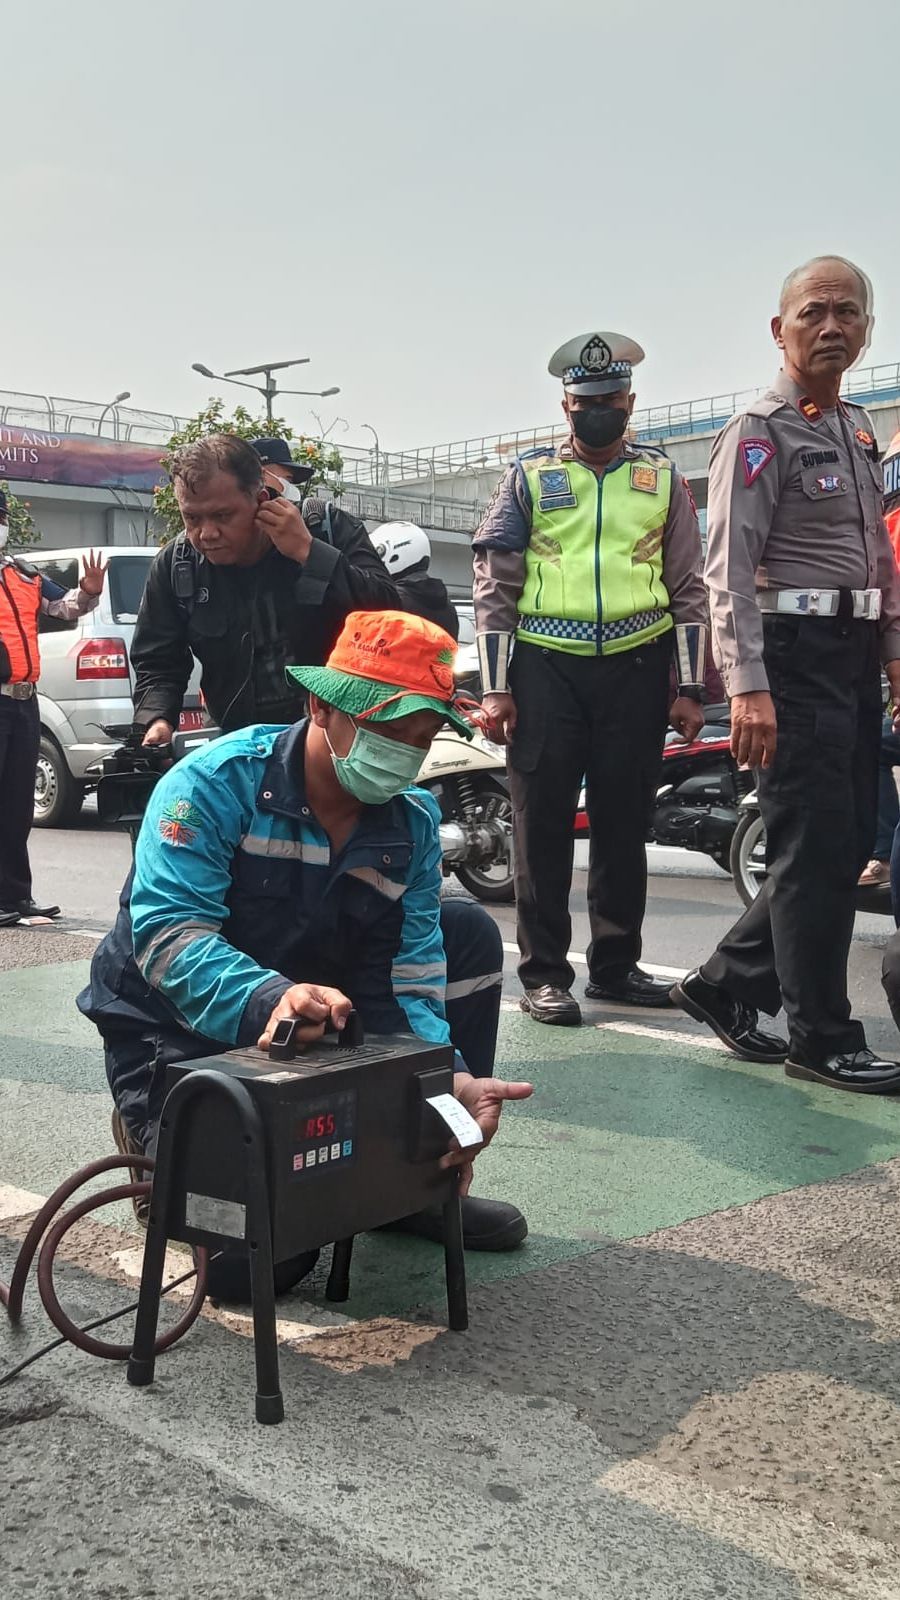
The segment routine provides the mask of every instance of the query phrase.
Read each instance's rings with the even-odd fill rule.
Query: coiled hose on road
[[[60,1217],[63,1206],[86,1183],[101,1174],[123,1168],[153,1174],[154,1159],[142,1156],[109,1156],[87,1164],[57,1187],[35,1216],[22,1243],[9,1286],[0,1281],[0,1300],[12,1324],[20,1323],[26,1281],[35,1256],[40,1248],[37,1272],[38,1289],[47,1315],[62,1337],[0,1378],[0,1386],[49,1349],[67,1342],[88,1353],[110,1360],[125,1360],[131,1355],[131,1344],[109,1342],[91,1337],[90,1330],[136,1309],[136,1303],[79,1328],[61,1307],[53,1280],[53,1270],[57,1249],[69,1229],[85,1215],[115,1201],[150,1197],[151,1181],[121,1183],[85,1197]],[[165,1294],[196,1274],[196,1284],[188,1307],[175,1325],[156,1339],[156,1355],[172,1347],[190,1328],[199,1314],[206,1296],[208,1252],[199,1248],[195,1251],[196,1267],[166,1287]]]

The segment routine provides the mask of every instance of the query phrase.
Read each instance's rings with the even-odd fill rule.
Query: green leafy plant
[[[333,496],[339,497],[343,489],[342,476],[343,460],[338,450],[324,441],[296,435],[283,418],[255,418],[242,406],[238,406],[230,417],[224,417],[225,405],[221,399],[211,397],[206,406],[179,431],[171,436],[163,456],[163,464],[167,471],[173,454],[182,446],[212,434],[229,433],[248,440],[259,437],[281,437],[289,442],[293,458],[299,463],[312,466],[314,475],[309,484],[310,493],[319,485],[325,486]],[[154,512],[163,525],[158,541],[164,544],[182,532],[182,519],[171,482],[167,481],[154,489]]]
[[[41,535],[32,518],[29,502],[21,500],[10,491],[8,483],[4,481],[0,486],[5,495],[7,503],[7,516],[9,528],[9,549],[22,549],[32,547],[40,542]]]

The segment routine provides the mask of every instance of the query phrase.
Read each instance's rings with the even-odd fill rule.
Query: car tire
[[[41,735],[35,783],[34,827],[54,828],[69,826],[76,820],[82,808],[85,792],[84,787],[73,779],[61,750],[56,741],[46,734]]]

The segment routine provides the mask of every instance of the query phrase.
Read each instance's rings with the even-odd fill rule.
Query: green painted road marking
[[[506,1110],[498,1141],[476,1164],[476,1191],[520,1205],[532,1229],[526,1247],[509,1255],[468,1255],[472,1283],[505,1278],[594,1250],[607,1238],[626,1240],[748,1201],[858,1169],[900,1155],[900,1101],[888,1097],[848,1095],[786,1079],[780,1068],[751,1066],[676,1034],[669,1018],[661,1019],[663,1039],[587,1026],[578,1030],[545,1028],[516,1013],[502,1016],[497,1076],[533,1079],[535,1098]],[[42,1193],[82,1162],[112,1150],[100,1039],[74,1008],[74,996],[87,974],[85,962],[0,973],[3,1061],[0,1181]],[[353,1297],[345,1309],[354,1318],[442,1303],[442,1256],[435,1247],[406,1237],[383,1234],[359,1240],[354,1256]]]

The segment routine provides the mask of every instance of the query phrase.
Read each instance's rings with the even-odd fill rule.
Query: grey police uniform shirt
[[[530,492],[520,463],[514,463],[501,481],[474,537],[474,604],[477,632],[513,634],[518,626],[518,602],[525,584],[525,552],[531,536],[532,508]],[[701,575],[702,550],[694,500],[681,474],[673,466],[669,513],[663,530],[663,580],[670,598],[670,608],[676,624],[707,623],[707,599]],[[626,441],[620,454],[604,471],[611,471],[624,459],[646,459],[647,451]],[[571,446],[564,446],[557,452],[561,458],[571,457]]]
[[[882,661],[900,658],[900,580],[882,513],[883,473],[877,458],[873,425],[863,408],[842,402],[832,411],[820,411],[783,371],[770,390],[730,421],[714,441],[710,462],[708,500],[708,545],[705,574],[709,595],[714,653],[729,696],[769,689],[763,657],[763,622],[756,596],[760,589],[881,589],[883,606],[879,624]]]

